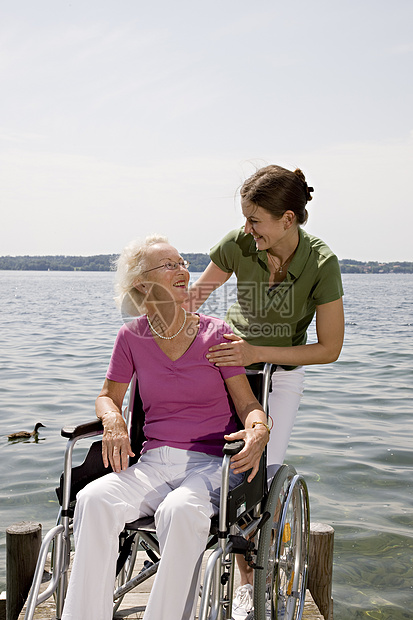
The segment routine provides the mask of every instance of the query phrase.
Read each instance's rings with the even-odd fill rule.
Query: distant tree
[[[79,256],[67,256],[63,255],[49,256],[6,256],[0,257],[0,270],[53,271],[109,271],[113,269],[113,264],[118,255],[111,254],[109,255]],[[342,273],[413,273],[413,262],[398,262],[380,263],[376,261],[365,262],[352,259],[344,259],[339,261]],[[204,253],[184,253],[183,257],[190,262],[190,272],[202,272],[210,262],[209,254]]]

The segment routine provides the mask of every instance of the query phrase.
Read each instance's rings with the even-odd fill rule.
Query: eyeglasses
[[[141,273],[147,273],[154,270],[162,268],[173,271],[177,269],[180,267],[187,269],[189,268],[190,262],[183,260],[184,261],[174,262],[166,262],[166,263],[162,265],[143,272]]]

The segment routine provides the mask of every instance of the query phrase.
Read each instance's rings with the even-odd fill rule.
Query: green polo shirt
[[[270,274],[266,251],[257,251],[255,242],[250,234],[246,234],[242,228],[231,232],[211,249],[210,256],[213,262],[223,271],[236,274],[237,280],[237,300],[228,310],[226,319],[235,333],[253,345],[262,346],[298,346],[306,343],[308,327],[314,317],[316,306],[334,301],[342,297],[343,293],[340,268],[337,258],[324,242],[299,228],[299,243],[295,254],[289,266],[285,281],[270,288],[269,279]]]

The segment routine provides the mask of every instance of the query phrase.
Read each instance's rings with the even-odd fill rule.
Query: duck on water
[[[39,428],[42,427],[46,428],[45,427],[42,423],[38,422],[35,426],[33,431],[21,431],[9,434],[8,439],[9,441],[18,440],[28,439],[32,438],[32,437],[36,439],[38,435]]]

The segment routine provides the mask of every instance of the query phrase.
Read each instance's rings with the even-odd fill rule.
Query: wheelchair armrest
[[[75,426],[66,426],[61,429],[61,436],[70,439],[77,439],[83,437],[98,435],[103,433],[103,426],[100,420],[95,419],[93,421]]]
[[[226,442],[223,448],[223,454],[226,455],[232,456],[239,453],[241,451],[245,444],[244,440],[234,440],[236,441]]]

